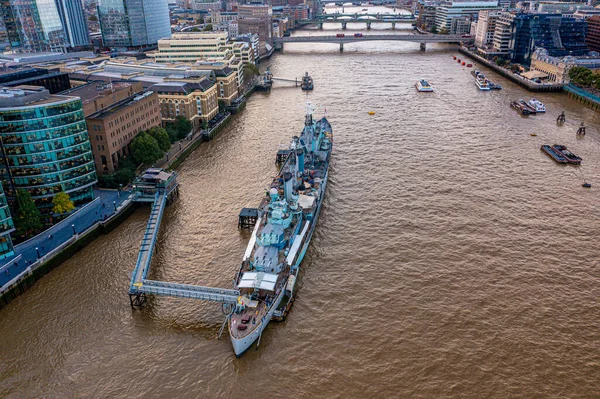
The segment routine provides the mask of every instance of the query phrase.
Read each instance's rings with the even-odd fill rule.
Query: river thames
[[[535,95],[547,106],[547,114],[523,117],[509,107],[509,101],[533,95],[490,71],[489,77],[505,89],[492,92],[479,92],[469,69],[454,62],[455,45],[430,45],[421,53],[418,43],[371,42],[345,45],[343,55],[336,44],[289,44],[266,63],[276,77],[295,78],[308,71],[315,81],[315,90],[307,95],[291,85],[276,81],[271,94],[254,93],[243,112],[213,141],[201,145],[180,167],[180,198],[166,210],[150,277],[175,282],[230,288],[250,235],[237,229],[237,216],[242,207],[255,207],[275,173],[275,152],[302,128],[306,99],[310,100],[318,117],[326,111],[335,135],[329,185],[319,223],[301,270],[297,301],[285,323],[272,323],[262,336],[260,346],[236,360],[227,337],[216,339],[223,317],[219,305],[167,298],[152,298],[144,311],[131,310],[127,290],[150,208],[140,208],[116,230],[100,238],[45,277],[0,312],[0,397],[7,398],[264,398],[439,398],[443,397],[496,398],[593,398],[600,392],[600,274],[598,263],[600,140],[598,115],[562,94]],[[581,169],[557,165],[539,150],[542,144],[563,144],[584,159]],[[428,78],[437,91],[419,94],[413,85],[418,78]],[[589,126],[587,136],[577,139],[575,132],[581,120]],[[568,123],[557,128],[555,119],[564,109]],[[593,186],[582,189],[581,172]],[[347,35],[362,26],[349,24]],[[319,34],[309,29],[294,34]]]

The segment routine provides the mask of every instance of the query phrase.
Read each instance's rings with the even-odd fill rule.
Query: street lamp
[[[116,201],[113,201],[113,204],[115,212],[117,211],[117,208]]]
[[[76,235],[77,233],[75,227],[75,226],[73,223],[72,226],[71,225],[73,231],[73,235]]]
[[[35,248],[37,255],[38,260],[40,257],[40,253],[38,247]]]

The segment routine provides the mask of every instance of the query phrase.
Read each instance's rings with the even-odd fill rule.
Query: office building
[[[238,30],[240,34],[254,34],[258,35],[259,41],[259,57],[264,57],[270,55],[273,50],[273,34],[272,9],[270,5],[262,4],[247,4],[238,6]]]
[[[475,19],[480,11],[485,10],[494,10],[498,9],[498,0],[487,1],[483,0],[481,1],[450,1],[442,3],[436,10],[435,17],[435,25],[438,31],[446,31],[453,34],[458,33],[453,29],[463,28],[463,23],[459,22],[455,22],[453,26],[453,20],[462,20],[466,17],[470,20]]]
[[[476,25],[475,40],[474,42],[477,47],[484,47],[492,44],[494,38],[494,34],[496,29],[496,22],[498,18],[499,12],[495,10],[485,10],[479,12],[479,16]]]
[[[67,73],[55,71],[49,71],[45,69],[37,68],[21,68],[19,69],[9,69],[3,72],[0,72],[0,86],[11,87],[23,85],[36,86],[41,86],[49,90],[50,94],[55,94],[70,89],[70,81]]]
[[[515,15],[511,27],[511,38],[509,44],[509,54],[511,61],[529,66],[531,57],[536,48],[545,48],[551,56],[584,55],[589,51],[585,42],[587,30],[587,24],[585,20],[562,16],[561,14],[520,13]]]
[[[28,51],[64,51],[88,46],[90,42],[87,26],[81,2],[72,0],[5,0],[0,2],[0,14],[4,22],[10,46],[15,50]]]
[[[14,222],[11,215],[6,197],[1,184],[0,187],[0,260],[8,257],[14,254],[11,236],[9,234],[15,230]]]
[[[45,213],[52,213],[52,199],[57,192],[66,192],[77,205],[93,200],[93,186],[97,181],[91,148],[80,98],[70,96],[52,95],[46,88],[31,86],[20,86],[13,88],[0,88],[0,135],[6,162],[0,164],[3,188],[9,200],[15,198],[15,190],[24,189],[29,192],[40,210]]]
[[[56,5],[59,17],[63,27],[68,47],[76,49],[90,46],[91,42],[88,28],[82,2],[81,1],[67,0],[54,0]]]
[[[590,50],[600,52],[600,16],[593,16],[586,19],[588,27],[588,32],[586,38],[586,42]]]
[[[172,121],[178,116],[182,116],[191,121],[195,129],[200,128],[217,115],[219,111],[217,86],[207,78],[194,83],[175,81],[168,81],[151,86],[150,89],[158,94],[162,118],[163,122]]]
[[[87,117],[86,120],[94,155],[95,162],[98,173],[108,174],[113,173],[118,169],[120,160],[130,155],[129,145],[134,138],[141,132],[156,126],[160,126],[162,121],[159,102],[157,94],[151,91],[146,91],[117,102]]]
[[[98,11],[104,46],[119,49],[148,47],[156,44],[161,39],[171,37],[169,11],[166,0],[99,0]]]

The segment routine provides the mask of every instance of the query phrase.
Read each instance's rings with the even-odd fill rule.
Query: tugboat
[[[545,105],[541,102],[533,98],[526,103],[529,105],[529,106],[536,110],[537,113],[545,113],[546,111]]]
[[[301,89],[304,91],[308,91],[313,90],[313,82],[312,77],[309,76],[307,71],[305,74],[302,78]]]
[[[432,92],[434,91],[432,86],[424,79],[419,79],[421,80],[417,81],[415,85],[418,91],[421,92]]]
[[[511,101],[510,106],[514,109],[518,110],[523,115],[528,115],[531,113],[528,107],[523,106],[523,105],[516,101]]]
[[[561,153],[566,159],[569,164],[580,165],[582,161],[582,160],[583,159],[569,151],[566,146],[554,144],[552,148]]]
[[[287,313],[293,302],[295,284],[301,263],[308,247],[316,225],[324,196],[328,179],[328,169],[332,148],[332,128],[326,117],[314,122],[311,111],[307,110],[304,128],[300,135],[292,138],[288,156],[258,208],[259,216],[254,228],[239,271],[234,279],[236,288],[241,292],[237,304],[228,319],[230,337],[235,355],[239,357],[256,341],[260,342],[261,334],[273,318],[282,319]]]

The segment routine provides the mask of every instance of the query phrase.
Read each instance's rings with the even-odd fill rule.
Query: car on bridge
[[[354,33],[354,37],[358,38],[363,37],[363,34],[361,33]]]

